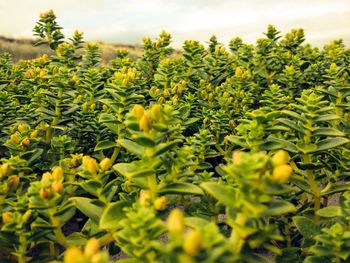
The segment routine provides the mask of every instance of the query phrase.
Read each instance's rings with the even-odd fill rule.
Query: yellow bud
[[[13,213],[8,211],[9,212],[4,212],[2,215],[2,221],[6,224],[10,223],[12,221],[13,217]]]
[[[45,71],[41,70],[39,74],[39,78],[45,78],[46,74]]]
[[[243,72],[241,68],[239,67],[237,67],[235,71],[235,76],[237,77],[241,77]]]
[[[28,221],[30,218],[32,214],[32,210],[28,210],[22,215],[22,219],[25,223],[28,222]]]
[[[43,199],[48,199],[51,195],[52,194],[50,189],[42,188],[41,188],[39,192],[39,196]]]
[[[280,165],[285,164],[288,162],[289,158],[289,156],[287,152],[283,150],[280,150],[276,152],[271,159],[271,161],[274,167],[276,167]]]
[[[187,233],[184,241],[183,248],[186,253],[192,256],[194,256],[198,255],[202,243],[202,239],[200,231],[196,229],[197,230],[190,229]]]
[[[168,217],[167,223],[168,229],[171,234],[179,235],[183,233],[184,227],[184,216],[182,210],[178,208],[175,208],[175,209],[171,211]]]
[[[0,178],[3,176],[5,176],[9,174],[10,170],[10,165],[9,163],[5,163],[1,165],[0,168]]]
[[[155,120],[159,121],[161,117],[161,106],[158,104],[154,104],[151,106],[150,113],[150,117]]]
[[[64,172],[62,167],[58,166],[54,168],[52,174],[53,179],[56,181],[59,181],[64,178],[63,177]]]
[[[148,133],[151,128],[151,124],[149,120],[149,119],[145,113],[140,120],[139,122],[139,126],[140,130],[145,132]]]
[[[91,158],[90,156],[83,156],[82,161],[82,165],[85,167],[83,168],[87,168],[88,164],[88,163]]]
[[[53,177],[50,172],[45,172],[42,176],[41,181],[40,181],[42,185],[45,185],[49,183],[53,178]]]
[[[237,150],[233,152],[232,159],[234,164],[238,164],[241,163],[242,159],[241,161],[241,152],[238,150]]]
[[[99,163],[101,164],[99,164],[102,171],[106,171],[107,170],[112,166],[112,162],[110,158],[105,158]]]
[[[62,193],[63,189],[63,185],[62,183],[58,181],[55,181],[51,184],[51,188],[52,192],[56,193],[60,193],[58,194]]]
[[[17,134],[13,134],[10,136],[10,140],[15,143],[17,144],[21,141],[20,140]]]
[[[143,190],[143,188],[140,192],[139,200],[141,205],[144,206],[148,206],[148,202],[152,197],[152,192],[148,190]]]
[[[26,137],[22,140],[21,144],[26,147],[27,146],[30,144],[30,139],[27,137]]]
[[[157,198],[154,202],[154,207],[155,209],[160,211],[165,210],[166,206],[167,206],[168,200],[166,196],[164,196]]]
[[[67,249],[64,256],[64,263],[74,263],[78,262],[83,259],[83,254],[81,250],[79,248],[75,247],[71,247]]]
[[[97,174],[97,173],[99,169],[98,165],[96,160],[92,158],[91,157],[87,164],[87,169],[90,173],[90,174],[94,175]]]
[[[283,183],[287,182],[290,178],[293,172],[293,170],[291,166],[287,164],[283,164],[274,168],[273,171],[272,176],[273,180],[279,183]]]
[[[169,94],[170,94],[168,89],[164,89],[163,94],[165,96],[169,96]]]
[[[92,257],[93,256],[99,251],[100,245],[97,239],[96,238],[92,238],[88,240],[84,250],[84,254],[88,257]]]
[[[35,130],[31,132],[30,137],[31,138],[35,138],[39,135],[39,131],[37,130]]]
[[[21,132],[21,133],[26,131],[27,129],[27,125],[26,125],[22,123],[21,122],[18,126],[18,131]]]
[[[133,115],[137,118],[135,119],[140,120],[144,114],[144,110],[145,111],[143,107],[144,106],[139,105],[135,105],[133,108]]]
[[[93,112],[96,108],[96,104],[94,103],[92,103],[90,107],[90,108]]]
[[[35,77],[35,73],[34,72],[32,69],[30,69],[26,71],[25,76],[25,77],[30,78],[34,78]]]
[[[79,159],[78,158],[74,156],[74,157],[71,158],[69,162],[70,167],[77,167],[79,164]]]
[[[7,180],[7,186],[12,190],[16,190],[18,186],[20,179],[18,175],[14,175],[10,176]]]

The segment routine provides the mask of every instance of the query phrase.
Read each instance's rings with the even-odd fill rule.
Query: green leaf
[[[202,218],[198,217],[185,217],[185,225],[192,228],[205,228],[210,222]]]
[[[305,130],[302,126],[300,126],[294,122],[288,119],[282,118],[277,119],[279,122],[294,130],[295,131],[297,131],[303,134],[304,134]]]
[[[330,138],[322,140],[316,143],[317,147],[317,148],[314,152],[314,153],[324,151],[340,146],[349,142],[350,141],[346,138],[342,138],[339,137],[335,138]]]
[[[130,206],[130,203],[126,201],[119,201],[117,202],[108,204],[108,205],[103,212],[99,223],[99,227],[102,229],[111,229],[115,230],[119,228],[119,224],[121,220],[125,218],[125,213],[124,208]]]
[[[306,217],[302,216],[294,216],[293,219],[293,221],[296,227],[302,236],[306,238],[311,238],[318,234],[319,234],[320,230],[321,230],[319,225],[318,225],[312,220]]]
[[[165,194],[186,194],[199,195],[203,195],[204,193],[201,188],[193,184],[189,183],[170,183],[172,184],[168,184],[158,190],[158,193]]]
[[[156,142],[151,138],[147,135],[143,134],[139,134],[141,135],[138,135],[134,137],[133,138],[137,144],[138,144],[145,147],[154,147],[156,144]]]
[[[305,117],[293,111],[286,110],[282,110],[281,113],[293,118],[294,119],[304,122],[308,121],[307,120]]]
[[[348,181],[347,183],[339,184],[335,184],[330,187],[330,188],[325,191],[321,191],[321,195],[324,196],[330,195],[335,193],[344,192],[350,190],[350,184]]]
[[[235,203],[236,199],[235,193],[233,189],[225,185],[216,183],[214,182],[205,182],[200,184],[201,189],[202,188],[220,202],[226,206],[231,207],[233,207]]]
[[[282,249],[282,254],[276,256],[275,261],[277,263],[292,263],[301,262],[301,249],[297,247],[289,247],[291,248],[286,248]]]
[[[338,120],[341,118],[338,115],[334,114],[325,114],[327,115],[322,115],[314,119],[315,122],[329,122],[334,120]]]
[[[282,200],[273,200],[268,203],[268,208],[265,212],[264,214],[268,216],[275,216],[284,214],[289,213],[294,213],[297,211],[296,207],[292,204],[286,201]]]
[[[331,263],[331,261],[325,257],[315,256],[309,256],[302,262],[305,263]]]
[[[144,177],[152,175],[155,173],[153,169],[145,168],[134,163],[118,163],[113,166],[113,169],[119,173],[127,178],[140,177]]]
[[[118,142],[118,144],[124,148],[129,152],[134,154],[139,157],[143,156],[144,152],[144,147],[143,147],[136,143],[130,140],[124,139],[120,139],[116,142]]]
[[[100,218],[101,215],[103,211],[102,207],[96,205],[91,203],[93,200],[88,198],[82,197],[73,197],[69,199],[72,200],[75,204],[76,207],[84,214],[91,219],[97,223],[99,222]]]
[[[175,141],[164,143],[162,143],[156,146],[155,149],[153,156],[157,156],[162,154],[170,150],[181,142],[181,140],[175,140]]]
[[[336,129],[332,128],[320,128],[318,129],[312,133],[312,136],[327,136],[342,137],[346,135],[342,132]]]
[[[101,141],[97,143],[94,149],[94,151],[97,151],[104,150],[116,147],[116,143],[108,140],[103,140],[105,141]]]
[[[318,215],[322,217],[335,217],[340,216],[342,215],[342,211],[341,207],[337,206],[329,206],[321,209],[316,212],[317,214]]]

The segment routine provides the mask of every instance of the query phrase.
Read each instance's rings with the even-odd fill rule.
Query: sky
[[[84,32],[85,39],[92,41],[98,40],[110,43],[122,43],[133,44],[141,42],[142,37],[148,36],[154,38],[164,29],[172,35],[173,47],[179,47],[186,39],[193,39],[205,42],[215,33],[219,41],[226,44],[234,37],[239,36],[248,43],[254,43],[258,38],[263,37],[262,33],[266,31],[268,24],[273,24],[284,35],[293,28],[304,28],[307,41],[315,45],[321,46],[335,39],[343,38],[346,44],[350,46],[350,0],[162,0],[23,0],[0,0],[0,35],[15,37],[32,37],[32,29],[38,19],[39,13],[53,8],[60,25],[64,28],[64,33],[69,37],[75,29]]]

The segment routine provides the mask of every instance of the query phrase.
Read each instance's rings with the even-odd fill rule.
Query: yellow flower
[[[293,172],[293,170],[291,166],[287,164],[283,164],[274,168],[272,175],[273,180],[279,183],[283,183],[287,182],[290,178]]]
[[[92,238],[88,240],[84,250],[84,254],[88,257],[92,257],[93,256],[99,251],[100,245],[97,239],[96,238]]]
[[[177,208],[173,210],[169,214],[167,222],[168,229],[171,234],[179,235],[183,233],[184,227],[184,216],[182,210],[178,208]]]
[[[99,163],[101,164],[99,164],[102,171],[106,171],[107,170],[112,166],[112,162],[110,158],[105,158]]]
[[[161,211],[165,209],[167,205],[168,200],[166,196],[162,196],[158,198],[154,201],[154,205],[155,209]]]
[[[71,247],[67,249],[64,256],[64,263],[74,263],[78,262],[83,259],[83,254],[81,250],[79,248],[75,247]]]
[[[186,235],[183,246],[184,251],[188,254],[192,256],[194,256],[198,255],[202,243],[202,239],[200,231],[196,229],[197,230],[190,229]]]
[[[280,150],[276,152],[271,159],[271,161],[274,167],[276,167],[280,165],[286,164],[288,162],[289,158],[289,156],[287,152],[283,150]]]
[[[64,178],[63,177],[64,172],[62,167],[58,166],[54,168],[52,174],[53,179],[56,181],[59,181]]]

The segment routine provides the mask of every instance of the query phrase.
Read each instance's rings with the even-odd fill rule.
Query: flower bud
[[[62,167],[58,166],[54,168],[52,173],[52,177],[55,181],[59,181],[63,179],[63,176],[64,172]]]
[[[90,173],[90,174],[94,175],[97,174],[97,173],[99,169],[98,165],[96,160],[92,158],[91,157],[87,164],[87,169]]]
[[[26,137],[22,140],[21,144],[26,147],[30,144],[30,139],[27,137]]]
[[[21,123],[17,126],[19,127],[17,128],[20,133],[21,131],[21,133],[26,131],[27,129],[27,125],[23,124],[25,123]]]
[[[167,205],[168,200],[166,196],[162,196],[158,198],[154,201],[154,207],[155,209],[160,211],[165,210],[165,209]]]
[[[280,165],[286,164],[288,162],[289,158],[289,156],[287,152],[283,150],[280,150],[276,152],[271,159],[271,161],[274,167],[276,167]]]
[[[15,143],[18,144],[19,144],[20,140],[17,134],[13,134],[10,136],[10,140]]]
[[[84,250],[84,254],[89,258],[93,256],[99,251],[100,245],[97,239],[96,238],[92,238],[88,240]]]
[[[148,133],[151,128],[151,124],[149,120],[149,119],[145,113],[140,120],[139,122],[139,126],[140,130],[145,132]]]
[[[31,138],[35,138],[39,135],[39,131],[37,130],[35,130],[31,132],[30,137]]]
[[[237,150],[233,152],[232,159],[234,164],[238,164],[241,163],[242,159],[241,161],[241,152],[238,150]]]
[[[279,183],[283,183],[287,182],[290,178],[293,172],[293,170],[291,166],[287,164],[283,164],[278,166],[273,169],[272,177],[274,181]]]
[[[196,229],[197,230],[190,229],[187,233],[184,241],[183,248],[186,253],[192,256],[194,256],[198,255],[202,243],[202,239],[200,231]]]
[[[39,74],[39,78],[45,78],[46,74],[45,71],[41,70]]]
[[[140,120],[145,112],[145,109],[140,105],[136,104],[133,109],[132,111],[134,115],[137,120]]]
[[[75,247],[71,247],[67,249],[64,256],[64,263],[73,263],[80,262],[81,259],[82,261],[83,255],[83,254],[81,250],[79,248]]]
[[[32,210],[28,210],[22,215],[22,219],[24,223],[27,223],[30,218],[32,214]]]
[[[53,178],[53,177],[50,172],[45,172],[42,176],[41,181],[40,181],[42,185],[45,185],[49,183]]]
[[[151,199],[152,195],[151,191],[147,190],[143,190],[143,188],[140,192],[139,200],[141,205],[144,206],[148,206],[148,201]]]
[[[179,235],[183,233],[184,227],[184,216],[182,210],[178,208],[175,208],[175,209],[171,211],[168,217],[167,223],[168,229],[171,234]]]
[[[13,218],[13,213],[8,211],[9,212],[4,212],[2,215],[2,219],[3,223],[7,224],[11,222]]]
[[[18,175],[13,175],[9,177],[7,181],[7,186],[12,190],[16,190],[18,186],[20,179]]]
[[[47,189],[42,187],[39,192],[39,196],[43,199],[48,199],[51,195],[52,194],[50,189]]]
[[[51,189],[53,193],[59,193],[59,194],[63,192],[63,185],[62,183],[58,181],[54,181],[51,185]]]
[[[104,158],[100,163],[99,165],[102,171],[107,171],[110,167],[111,169],[112,163],[112,162],[110,158]]]
[[[8,163],[3,163],[0,167],[0,178],[9,174],[10,170],[10,164]]]
[[[161,117],[161,106],[158,104],[154,104],[151,106],[150,113],[150,117],[155,120],[159,121]]]
[[[241,68],[239,67],[237,67],[235,71],[235,76],[237,77],[241,77],[243,72]]]

